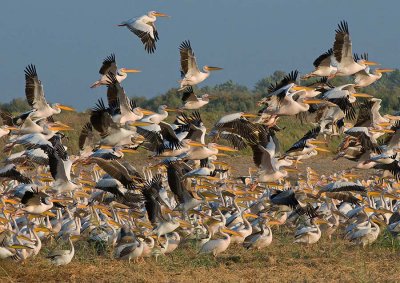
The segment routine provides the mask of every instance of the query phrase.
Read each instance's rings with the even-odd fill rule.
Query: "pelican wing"
[[[114,53],[112,53],[112,54],[106,57],[103,61],[101,68],[100,67],[99,73],[102,75],[106,75],[110,72],[114,74],[118,73],[117,72],[117,66]]]
[[[131,105],[130,101],[125,92],[123,88],[117,80],[114,74],[108,72],[107,77],[108,83],[107,81],[108,88],[107,93],[108,101],[109,105],[112,105],[118,108],[119,107],[122,116],[127,115],[130,111],[131,113]]]
[[[331,47],[328,51],[322,54],[317,58],[315,60],[313,63],[314,67],[317,68],[321,66],[325,66],[328,67],[331,65],[331,61],[330,58],[333,53],[333,49]]]
[[[25,69],[25,92],[27,100],[29,105],[35,109],[40,109],[44,108],[48,105],[46,100],[45,97],[42,83],[39,79],[37,74],[35,65],[31,64],[32,65],[28,65]]]
[[[30,178],[24,176],[19,172],[14,164],[9,164],[4,167],[0,169],[0,178],[9,178],[15,180],[16,180],[21,183],[29,184],[33,182],[32,181]]]
[[[191,46],[190,41],[187,40],[182,42],[179,48],[180,52],[181,73],[185,76],[191,76],[200,73],[200,71],[198,67],[194,53]]]
[[[158,39],[158,32],[157,32],[153,23],[145,23],[139,20],[137,20],[132,24],[128,24],[127,26],[130,31],[140,38],[145,47],[145,49],[148,53],[152,53],[156,50],[156,46],[155,43]]]
[[[79,146],[80,150],[82,150],[86,147],[84,146],[91,146],[93,143],[94,138],[93,129],[91,123],[86,123],[82,129],[82,130],[79,137]]]
[[[341,64],[343,63],[346,64],[354,62],[352,50],[352,43],[350,38],[348,26],[347,22],[343,21],[338,24],[338,29],[336,30],[335,41],[333,47],[333,52],[336,60]]]
[[[92,160],[90,161],[97,163],[97,165],[112,177],[120,182],[128,189],[132,189],[135,188],[133,179],[130,176],[128,171],[122,164],[115,160],[105,160],[101,158],[94,157],[89,159]]]
[[[182,100],[183,102],[192,101],[198,101],[198,99],[196,95],[195,95],[192,87],[190,86],[188,87],[186,87],[186,88],[182,95]]]

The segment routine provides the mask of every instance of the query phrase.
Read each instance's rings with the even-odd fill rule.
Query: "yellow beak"
[[[145,115],[151,115],[156,113],[150,110],[142,109],[139,110]]]
[[[164,13],[156,12],[155,11],[154,16],[159,17],[170,17],[170,16]]]
[[[368,94],[362,93],[353,93],[352,96],[356,97],[369,98],[373,98],[373,96]]]
[[[221,70],[224,68],[216,67],[208,66],[204,68],[209,71],[214,71]]]
[[[58,105],[59,108],[66,111],[75,111],[75,109],[71,107],[63,105]]]
[[[251,118],[257,118],[258,116],[258,115],[250,113],[246,113],[242,114],[242,117]]]
[[[366,65],[371,66],[379,65],[379,63],[374,62],[365,60],[362,62]]]
[[[300,90],[309,91],[315,90],[313,88],[302,86],[294,85],[291,89],[297,91],[302,91]]]
[[[318,104],[327,102],[325,100],[315,99],[310,99],[308,100],[303,100],[303,103],[310,104]]]
[[[380,68],[374,70],[377,72],[382,73],[388,72],[392,72],[395,70],[393,69],[378,69]]]
[[[219,145],[218,145],[214,148],[216,148],[223,151],[227,151],[234,152],[238,151],[238,150],[231,147]]]
[[[317,147],[314,149],[320,152],[331,152],[328,150],[323,148],[319,148]]]
[[[124,68],[120,71],[127,73],[137,73],[141,72],[141,70],[135,69],[130,69]]]

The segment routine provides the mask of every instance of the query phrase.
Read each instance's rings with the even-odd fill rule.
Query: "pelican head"
[[[203,69],[205,72],[216,71],[218,70],[222,70],[224,68],[209,66],[204,66]]]

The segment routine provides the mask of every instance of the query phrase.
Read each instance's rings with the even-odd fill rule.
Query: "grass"
[[[183,242],[177,250],[171,255],[159,257],[157,263],[154,258],[148,259],[143,263],[129,265],[127,261],[120,261],[112,259],[109,251],[98,256],[95,247],[85,242],[76,243],[77,254],[69,265],[62,267],[54,267],[43,257],[49,250],[43,250],[39,256],[33,259],[28,259],[24,264],[16,264],[10,261],[2,261],[0,265],[0,282],[77,281],[97,281],[120,282],[128,281],[145,282],[179,282],[196,281],[209,282],[213,281],[222,282],[241,282],[256,281],[260,282],[305,281],[317,282],[322,280],[335,281],[355,281],[359,282],[396,281],[400,280],[400,267],[397,263],[400,259],[400,245],[397,241],[393,241],[388,233],[382,233],[379,239],[371,246],[364,249],[353,245],[344,240],[338,234],[330,241],[324,238],[314,245],[306,246],[293,244],[293,231],[286,228],[278,230],[274,228],[274,239],[270,247],[260,251],[247,250],[240,246],[230,246],[228,250],[216,259],[207,255],[198,255],[195,243],[188,241]]]

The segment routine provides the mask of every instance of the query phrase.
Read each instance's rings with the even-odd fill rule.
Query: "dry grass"
[[[400,281],[399,249],[399,243],[392,244],[392,240],[388,234],[382,234],[376,243],[365,249],[352,245],[338,237],[330,241],[322,239],[317,244],[310,246],[304,246],[293,244],[293,231],[286,228],[274,228],[274,241],[271,246],[262,251],[246,250],[240,246],[230,246],[228,250],[217,259],[207,255],[197,255],[197,249],[193,242],[186,241],[170,256],[160,256],[157,263],[154,258],[148,259],[143,263],[130,265],[125,261],[118,261],[111,258],[108,252],[102,255],[95,256],[95,249],[86,243],[77,243],[77,254],[69,265],[62,267],[55,267],[49,264],[43,256],[48,250],[44,250],[36,259],[29,259],[25,264],[19,264],[9,261],[1,261],[0,276],[0,282],[98,281],[117,282],[135,281],[140,282],[186,282],[191,281],[212,282],[253,282],[312,281],[317,282],[322,280],[333,281],[350,281],[365,282],[388,281]]]

